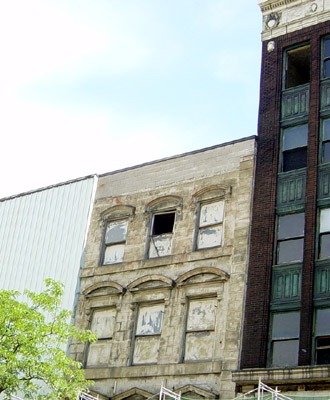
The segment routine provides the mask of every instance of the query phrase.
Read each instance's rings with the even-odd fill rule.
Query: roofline
[[[230,145],[245,141],[247,141],[253,139],[257,140],[257,135],[253,135],[246,137],[242,138],[216,145],[184,153],[151,161],[125,168],[105,173],[97,175],[101,178],[106,176],[124,172],[135,169],[154,164],[170,160],[176,159],[182,157],[199,153]]]
[[[91,174],[86,176],[74,179],[47,186],[36,189],[30,191],[24,192],[6,197],[2,198],[0,198],[0,202],[2,202],[24,196],[29,195],[43,191],[48,190],[53,188],[71,184],[77,182],[88,179],[98,177],[98,174],[94,173],[96,174]]]

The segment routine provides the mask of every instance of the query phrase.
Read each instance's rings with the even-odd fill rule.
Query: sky
[[[261,52],[261,13],[256,0],[0,0],[0,132],[2,141],[0,161],[0,198],[96,173],[100,174],[222,143],[256,134]]]

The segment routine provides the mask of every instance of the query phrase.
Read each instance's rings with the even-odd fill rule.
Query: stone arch
[[[177,278],[177,285],[180,286],[190,283],[204,282],[215,281],[226,281],[229,279],[230,275],[226,272],[218,268],[212,267],[201,267],[188,271]],[[197,279],[202,278],[204,275],[204,279]]]
[[[172,288],[174,285],[174,281],[171,279],[165,276],[156,274],[149,274],[151,275],[146,275],[135,280],[128,285],[128,290],[131,291],[142,290],[146,289],[167,288]]]
[[[123,294],[126,290],[124,287],[117,283],[112,281],[107,281],[103,282],[99,282],[92,285],[88,287],[83,291],[83,295],[86,297],[101,295],[112,294]]]

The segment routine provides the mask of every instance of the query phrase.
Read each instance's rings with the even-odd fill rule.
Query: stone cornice
[[[325,21],[330,20],[330,0],[267,0],[259,2],[259,4],[263,17],[262,40],[265,41],[292,32],[320,23]]]

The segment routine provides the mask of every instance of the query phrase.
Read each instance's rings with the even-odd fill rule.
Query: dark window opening
[[[330,38],[328,38],[324,40],[323,55],[323,77],[326,78],[330,77]]]
[[[315,364],[330,364],[330,308],[322,308],[317,310],[316,311],[316,316],[315,337]]]
[[[322,157],[321,155],[322,161],[320,162],[325,163],[330,162],[330,119],[328,118],[329,119],[324,119],[322,123]]]
[[[286,69],[285,84],[285,88],[289,88],[308,83],[310,80],[310,46],[305,44],[304,46],[292,49],[286,52]]]
[[[301,148],[289,150],[283,152],[283,169],[282,167],[283,172],[285,172],[301,168],[305,168],[307,165],[307,148],[305,147]]]
[[[321,259],[330,257],[330,233],[320,234],[320,245],[319,258],[321,258]]]
[[[322,162],[325,163],[330,162],[330,141],[328,141],[323,143],[323,147]]]
[[[175,213],[173,212],[174,213],[158,214],[154,215],[153,226],[152,235],[159,235],[163,234],[172,233],[173,231],[174,222],[175,218]]]
[[[317,338],[316,343],[316,364],[330,364],[330,336],[323,336],[325,337],[321,337]]]

